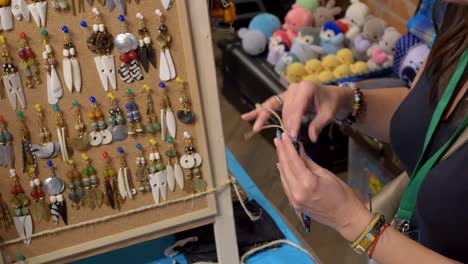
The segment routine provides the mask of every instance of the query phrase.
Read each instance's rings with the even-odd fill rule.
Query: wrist
[[[360,208],[356,213],[337,228],[337,230],[343,238],[344,238],[349,242],[353,242],[362,232],[369,224],[375,216],[370,211],[365,208]]]
[[[339,120],[343,120],[347,118],[349,114],[353,111],[354,94],[353,90],[345,87],[337,87],[337,89],[340,89],[340,95],[338,111],[337,110],[336,119]]]

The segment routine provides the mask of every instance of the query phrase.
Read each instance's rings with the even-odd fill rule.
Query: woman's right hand
[[[309,114],[315,115],[308,128],[308,135],[312,142],[316,142],[322,129],[335,119],[344,119],[352,110],[353,94],[351,89],[335,86],[325,86],[313,83],[309,81],[304,81],[297,84],[291,84],[285,92],[279,95],[283,103],[282,116],[284,125],[287,131],[294,137],[298,136],[301,125],[304,115]],[[267,111],[260,109],[256,109],[241,116],[246,121],[256,120],[252,130],[255,132],[259,132],[261,128],[267,121],[271,114]],[[277,111],[281,106],[280,102],[276,97],[271,97],[262,104],[263,106]]]

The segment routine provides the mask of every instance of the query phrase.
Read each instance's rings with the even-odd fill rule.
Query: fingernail
[[[290,138],[289,137],[286,133],[285,133],[282,134],[282,139],[283,141]]]
[[[274,142],[275,147],[278,147],[278,145],[279,141],[278,143],[279,139],[278,138],[274,138],[273,142]]]
[[[282,170],[280,168],[280,163],[276,163],[276,164],[278,171]]]

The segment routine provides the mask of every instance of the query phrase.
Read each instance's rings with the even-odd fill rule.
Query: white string
[[[232,185],[240,203],[244,211],[249,217],[252,222],[258,221],[261,217],[262,215],[262,211],[256,214],[252,213],[246,206],[241,196],[237,186],[235,181],[234,181]]]

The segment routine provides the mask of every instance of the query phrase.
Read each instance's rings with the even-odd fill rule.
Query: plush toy
[[[317,59],[312,59],[308,61],[307,60],[305,67],[305,68],[309,74],[314,75],[318,75],[323,69],[321,63],[321,61]]]
[[[336,16],[341,13],[342,10],[341,7],[335,7],[335,0],[331,0],[327,2],[326,6],[321,6],[317,8],[313,14],[314,20],[314,26],[318,28],[321,28],[325,23],[330,21],[334,21]]]
[[[283,57],[278,62],[275,67],[275,70],[278,74],[282,75],[284,72],[287,66],[295,62],[300,62],[296,55],[290,52],[288,52],[283,55]]]
[[[421,68],[422,64],[426,59],[430,51],[429,47],[413,34],[409,33],[405,35],[398,40],[395,46],[394,68],[394,72],[404,81],[405,81],[408,87],[411,87],[415,77]]]
[[[350,65],[354,63],[354,56],[352,52],[349,48],[343,48],[338,51],[336,55],[341,64],[343,64]]]
[[[353,74],[358,75],[356,74],[361,74],[367,72],[369,69],[367,63],[363,61],[357,61],[357,62],[351,65],[350,64],[350,69]]]
[[[310,74],[312,75],[308,75],[303,78],[303,81],[310,81],[314,83],[319,84],[320,82],[320,78],[319,80],[318,74]]]
[[[286,31],[282,30],[278,30],[276,31],[275,31],[270,39],[269,46],[270,49],[272,47],[270,46],[275,46],[279,43],[281,42],[287,45],[288,49],[290,48],[292,43],[289,39],[288,35],[287,35]]]
[[[346,33],[346,38],[350,40],[354,39],[360,32],[366,21],[366,18],[369,14],[369,7],[365,4],[360,2],[360,0],[350,0],[351,4],[347,9],[345,13],[345,17],[341,20],[348,25],[349,30]]]
[[[328,55],[322,58],[322,67],[323,69],[328,71],[333,72],[335,68],[339,66],[341,63],[337,56],[335,55]]]
[[[310,27],[305,27],[299,31],[298,37],[294,41],[290,51],[296,55],[301,61],[305,63],[307,61],[314,58],[317,58],[322,55],[324,51],[319,45],[319,39],[320,35],[317,29]]]
[[[387,26],[386,22],[382,19],[377,17],[369,16],[367,22],[365,23],[361,34],[357,35],[355,39],[352,42],[356,57],[359,59],[368,59],[367,55],[367,51],[372,45],[377,44],[382,37]]]
[[[295,3],[287,14],[285,18],[285,22],[283,25],[283,29],[287,31],[288,36],[291,41],[296,38],[298,33],[301,28],[312,26],[313,24],[313,18],[312,13],[304,9]]]
[[[296,2],[294,2],[302,8],[310,12],[310,13],[314,13],[314,12],[320,5],[319,1],[317,0],[296,0]]]
[[[335,79],[335,78],[332,72],[327,70],[326,70],[322,72],[321,72],[318,77],[320,82],[322,83],[329,82]]]
[[[242,28],[238,30],[238,35],[242,40],[242,46],[244,51],[248,54],[253,56],[258,55],[264,52],[267,45],[267,41],[269,40],[273,33],[281,28],[281,23],[279,19],[275,16],[271,14],[267,13],[262,14],[258,15],[252,19],[249,25],[249,28]]]
[[[294,62],[286,67],[285,76],[289,83],[297,83],[303,80],[301,79],[308,74],[307,73],[307,72],[304,65],[302,63],[298,62]]]
[[[345,64],[341,64],[343,65],[339,65],[333,72],[334,77],[337,79],[339,79],[347,77],[351,75],[352,75],[352,73],[350,69],[350,66]]]
[[[324,24],[321,31],[320,36],[320,45],[324,50],[326,54],[336,54],[338,50],[344,47],[344,37],[343,32],[340,26],[336,22],[330,21]]]
[[[288,46],[283,42],[279,42],[273,46],[270,45],[269,51],[267,57],[267,62],[268,62],[272,65],[276,65],[278,62],[286,52],[290,51],[289,50]]]
[[[393,62],[396,42],[401,38],[401,34],[393,27],[388,27],[385,31],[381,39],[377,45],[375,45],[369,49],[367,54],[370,58],[368,62],[368,65],[371,70],[377,69],[383,67],[388,67],[393,65]]]

